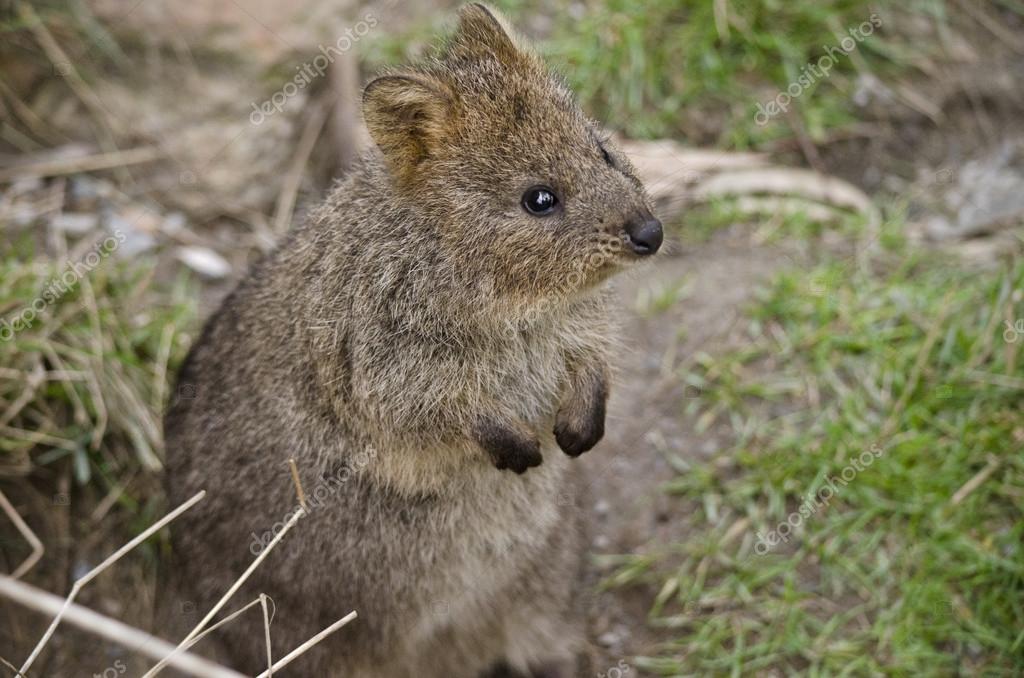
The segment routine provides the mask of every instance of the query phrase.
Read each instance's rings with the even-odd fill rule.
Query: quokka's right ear
[[[397,179],[405,181],[411,178],[419,164],[430,155],[443,136],[447,121],[452,112],[452,98],[442,85],[419,75],[403,74],[392,74],[378,77],[366,86],[363,93],[363,109],[364,119],[371,136],[383,153]]]

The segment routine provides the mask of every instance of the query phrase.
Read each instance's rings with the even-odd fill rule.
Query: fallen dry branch
[[[749,214],[760,214],[781,215],[787,217],[803,215],[814,221],[825,222],[834,221],[838,215],[836,211],[826,206],[802,199],[771,196],[767,197],[751,196],[740,196],[736,202],[736,206],[741,212]]]
[[[950,499],[949,504],[955,506],[959,504],[968,496],[988,480],[988,479],[1000,466],[1001,460],[993,455],[988,455],[987,463],[985,467],[958,489]]]
[[[654,140],[650,141],[632,140],[621,140],[621,145],[641,174],[657,181],[659,174],[671,174],[681,169],[699,173],[707,173],[713,170],[727,170],[766,166],[769,164],[767,156],[761,153],[720,151],[716,150],[690,148],[671,140]]]
[[[859,189],[845,181],[808,170],[778,167],[750,170],[724,172],[708,178],[698,186],[694,196],[699,200],[706,200],[727,195],[760,194],[781,195],[793,195],[838,207],[866,213],[873,207],[869,197]]]
[[[136,148],[112,152],[84,155],[72,155],[64,158],[54,157],[52,151],[37,157],[30,157],[26,160],[0,170],[0,183],[22,178],[35,177],[41,178],[74,174],[106,169],[110,169],[154,161],[161,157],[161,152],[155,147],[144,146]]]
[[[335,175],[341,176],[347,173],[355,163],[362,145],[361,113],[359,107],[361,99],[361,90],[358,58],[351,50],[341,53],[329,69],[330,96],[334,103],[333,113],[331,117],[331,131],[333,135],[334,153],[336,158]]]
[[[688,206],[728,197],[736,199],[736,208],[742,212],[761,214],[767,211],[787,215],[800,212],[818,221],[831,221],[849,211],[866,215],[872,223],[877,221],[877,211],[869,197],[857,187],[841,179],[810,170],[777,166],[772,166],[764,154],[690,149],[672,141],[624,141],[622,146],[636,168],[664,219],[672,219]]]
[[[149,634],[49,593],[15,580],[11,577],[0,575],[0,594],[26,607],[34,609],[46,614],[55,614],[72,624],[106,639],[154,658],[160,658],[174,652],[174,646]],[[176,653],[170,663],[176,668],[198,678],[245,678],[241,674],[190,653]],[[23,667],[19,674],[27,675]]]

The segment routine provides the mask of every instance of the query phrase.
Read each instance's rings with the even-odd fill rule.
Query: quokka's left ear
[[[504,63],[511,65],[529,62],[534,58],[533,52],[524,42],[500,13],[480,3],[471,3],[461,8],[459,15],[459,24],[449,44],[449,53],[476,55],[491,54]]]
[[[418,74],[390,74],[377,77],[365,87],[363,95],[363,114],[369,133],[384,155],[396,179],[403,181],[411,179],[420,163],[441,143],[453,108],[453,97],[442,84],[427,76]]]

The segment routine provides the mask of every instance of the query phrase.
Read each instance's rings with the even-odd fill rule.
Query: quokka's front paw
[[[554,432],[557,443],[564,452],[570,456],[576,457],[593,448],[602,438],[604,434],[604,405],[602,401],[599,413],[595,412],[594,416],[581,420],[559,417],[554,428]]]
[[[543,460],[538,439],[534,435],[517,431],[512,428],[490,421],[484,421],[476,426],[474,432],[477,442],[487,453],[498,470],[512,470],[518,474],[525,473],[529,468],[539,466]]]
[[[607,389],[603,380],[598,379],[593,381],[588,388],[573,393],[558,411],[554,429],[555,438],[561,449],[570,456],[576,457],[593,448],[602,438],[604,434],[606,409]]]

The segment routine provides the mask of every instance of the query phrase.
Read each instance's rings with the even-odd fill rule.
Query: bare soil
[[[610,405],[606,439],[582,460],[587,487],[586,506],[590,522],[591,556],[659,552],[671,544],[685,541],[695,527],[687,518],[690,512],[686,502],[659,491],[661,486],[676,474],[667,458],[693,459],[712,455],[728,442],[727,433],[714,428],[699,434],[683,412],[688,400],[701,396],[692,386],[684,386],[679,374],[695,353],[727,350],[743,341],[738,331],[744,305],[750,301],[753,291],[786,261],[779,248],[756,246],[742,229],[728,229],[706,243],[663,257],[658,263],[625,278],[617,285],[622,309],[622,348]],[[635,655],[650,654],[656,643],[666,640],[644,622],[657,591],[641,585],[597,593],[589,612],[590,634],[595,647],[594,671],[602,672]],[[685,281],[684,297],[660,313],[651,316],[638,309],[637,299],[653,291],[676,286]],[[596,581],[606,574],[595,562],[592,572]]]

